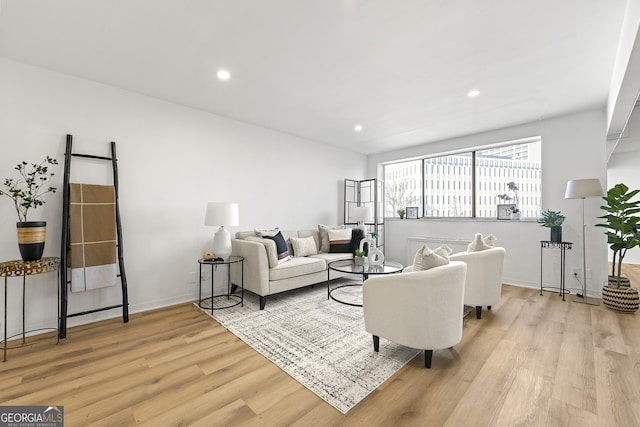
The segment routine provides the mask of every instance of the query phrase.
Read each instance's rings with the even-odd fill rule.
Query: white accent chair
[[[469,251],[453,254],[449,257],[451,261],[461,261],[467,264],[467,271],[464,301],[465,305],[476,307],[476,315],[477,319],[481,319],[482,311],[482,306],[487,306],[487,310],[491,310],[491,306],[499,304],[501,296],[503,265],[506,252],[504,248],[500,247],[494,247],[489,249],[478,251]]]
[[[463,326],[463,302],[465,279],[467,267],[463,262],[452,262],[448,264],[421,271],[412,271],[413,267],[407,267],[403,273],[375,276],[371,276],[363,283],[363,307],[366,332],[373,334],[374,351],[379,351],[380,336],[403,346],[424,350],[426,368],[430,368],[434,349],[450,348],[461,341]]]

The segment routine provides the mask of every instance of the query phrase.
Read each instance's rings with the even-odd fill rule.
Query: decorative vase
[[[356,256],[355,255],[354,260],[355,265],[359,266],[363,266],[364,265],[365,257],[361,256]]]
[[[554,226],[550,227],[550,241],[556,243],[562,243],[562,226]]]
[[[510,219],[513,220],[519,220],[521,219],[521,215],[520,212],[512,212],[510,215]]]
[[[359,249],[363,250],[365,243],[368,247],[367,255],[367,259],[370,266],[378,266],[384,264],[384,256],[383,252],[379,250],[376,246],[376,241],[372,238],[365,238],[360,241],[360,245]]]
[[[627,313],[632,313],[637,311],[640,306],[640,300],[637,288],[625,287],[619,287],[621,288],[605,285],[602,289],[602,300],[604,306],[615,311]]]
[[[371,248],[369,248],[368,255],[368,260],[370,265],[373,266],[379,266],[383,264],[384,262],[384,255],[382,251],[375,247]]]
[[[17,231],[18,245],[22,259],[26,262],[33,261],[37,261],[41,259],[43,254],[45,244],[46,232],[46,221],[28,221],[26,222],[17,222]]]

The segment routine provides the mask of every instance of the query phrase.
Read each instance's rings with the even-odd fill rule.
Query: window
[[[497,218],[497,204],[514,203],[520,209],[522,217],[539,217],[541,209],[541,140],[538,136],[524,143],[507,144],[465,152],[384,165],[385,195],[385,216],[397,216],[397,210],[409,206],[419,206],[423,217],[478,217]],[[515,183],[515,192],[509,189],[508,183]]]

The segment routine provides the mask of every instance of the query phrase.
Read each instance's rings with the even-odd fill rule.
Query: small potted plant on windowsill
[[[40,164],[28,163],[24,161],[16,165],[14,169],[18,171],[20,179],[6,178],[4,182],[5,189],[0,189],[0,194],[12,199],[18,216],[17,228],[18,232],[18,244],[23,261],[36,261],[41,259],[45,244],[46,230],[46,221],[28,221],[28,214],[31,209],[35,209],[45,204],[44,195],[56,191],[56,187],[47,186],[54,174],[49,167],[59,164],[56,159],[47,156]]]
[[[543,212],[541,217],[538,221],[541,226],[545,227],[550,228],[550,241],[556,243],[562,243],[562,224],[566,218],[558,211],[553,211],[548,209]]]
[[[516,183],[512,181],[506,184],[509,191],[514,193],[513,198],[507,194],[500,194],[497,196],[501,201],[506,202],[512,202],[513,206],[509,208],[510,219],[515,220],[521,220],[521,212],[518,206],[518,195],[519,189]]]

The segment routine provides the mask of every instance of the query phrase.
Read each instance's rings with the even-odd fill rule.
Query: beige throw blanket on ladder
[[[71,292],[78,292],[113,286],[117,283],[116,251],[115,191],[114,186],[70,183],[70,192],[69,220],[70,228],[70,246]]]

